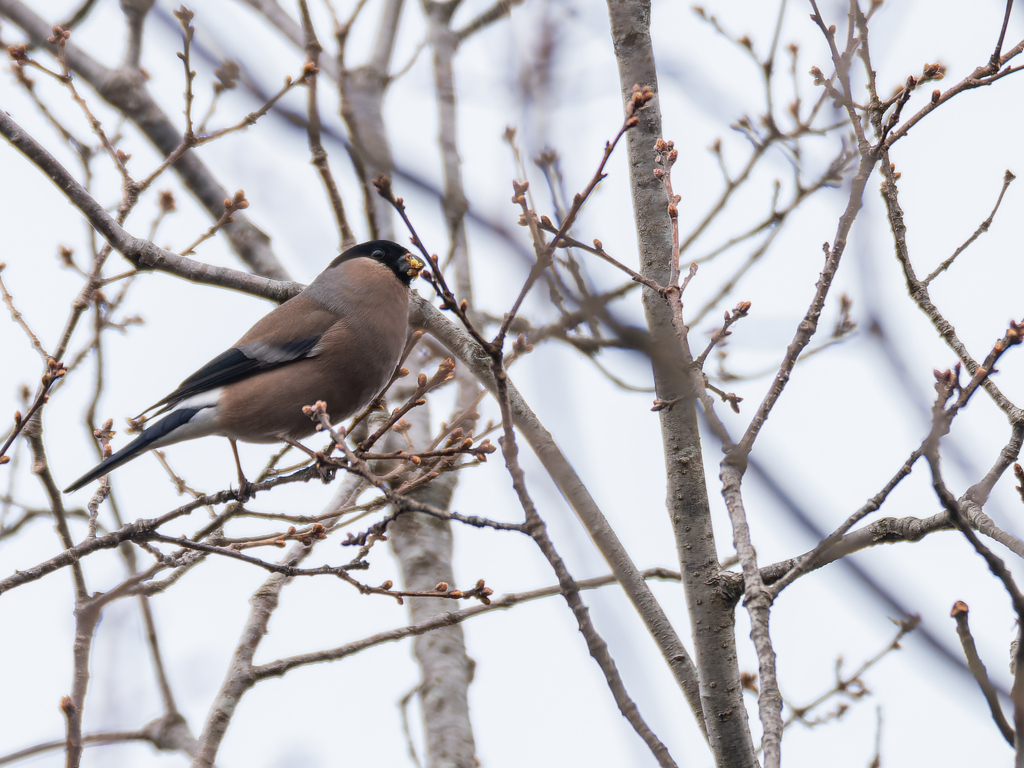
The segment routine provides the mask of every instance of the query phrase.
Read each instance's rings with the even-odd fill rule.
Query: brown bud
[[[931,95],[931,104],[937,104],[941,97],[941,93],[939,89],[934,89]]]
[[[70,31],[64,29],[58,25],[54,25],[52,28],[52,36],[47,39],[51,44],[58,43],[62,43],[70,38]]]
[[[449,584],[443,581],[438,583],[435,587],[435,592],[447,592],[449,588]]]
[[[393,586],[393,582],[391,580],[387,580],[381,584],[380,588],[387,591],[391,590]]]
[[[236,88],[240,73],[240,68],[238,64],[231,60],[225,60],[214,73],[218,80],[214,87],[216,91],[230,90]]]
[[[168,213],[176,210],[176,203],[173,193],[169,190],[160,190],[158,201],[161,208],[164,213]]]
[[[389,200],[393,198],[393,190],[390,178],[384,174],[380,174],[373,180],[373,184],[379,195]]]
[[[742,671],[740,680],[742,689],[748,690],[755,693],[759,693],[757,685],[757,674],[752,672]]]
[[[966,615],[969,610],[967,604],[962,601],[956,601],[953,606],[951,612],[950,616],[956,618],[960,615]]]

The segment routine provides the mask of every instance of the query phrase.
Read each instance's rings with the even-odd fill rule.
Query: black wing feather
[[[320,340],[321,335],[293,340],[281,345],[268,346],[253,344],[233,348],[216,357],[182,382],[177,389],[142,413],[158,408],[166,410],[191,397],[247,378],[257,373],[279,367],[308,356]]]

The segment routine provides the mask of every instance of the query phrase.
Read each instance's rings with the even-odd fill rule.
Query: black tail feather
[[[106,459],[65,489],[63,493],[70,493],[78,490],[94,480],[130,461],[153,447],[155,442],[165,437],[176,429],[189,421],[203,407],[192,407],[178,409],[146,429],[129,444]]]

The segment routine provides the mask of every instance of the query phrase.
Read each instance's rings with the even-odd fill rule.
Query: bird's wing
[[[262,319],[233,347],[212,360],[182,382],[178,388],[142,413],[158,409],[157,415],[174,407],[181,402],[201,394],[242,380],[257,374],[316,354],[316,346],[325,332],[339,320],[339,315],[329,311],[310,298],[300,295],[281,305]]]

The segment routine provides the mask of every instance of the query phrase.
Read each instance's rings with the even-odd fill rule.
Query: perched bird
[[[299,440],[314,433],[315,425],[301,408],[323,399],[333,421],[339,421],[359,411],[377,397],[395,372],[406,342],[408,322],[408,287],[426,264],[397,243],[377,239],[344,251],[304,290],[263,317],[232,347],[182,382],[176,390],[142,413],[168,414],[146,428],[138,437],[66,488],[71,493],[148,450],[207,435],[228,436],[237,459],[236,440],[259,443]],[[245,483],[239,464],[239,481]]]

